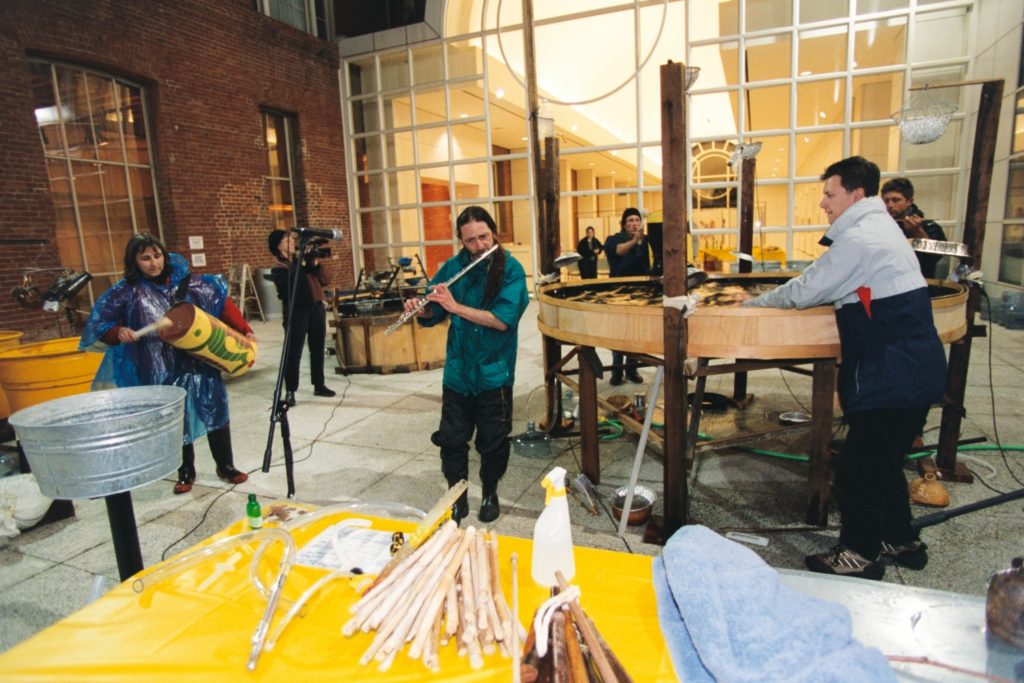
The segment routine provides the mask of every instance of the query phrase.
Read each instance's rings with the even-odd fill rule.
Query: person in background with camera
[[[173,492],[179,494],[190,492],[196,479],[194,441],[206,434],[219,478],[231,484],[244,483],[249,477],[234,467],[226,388],[219,370],[164,342],[155,334],[139,337],[134,331],[160,320],[174,303],[186,302],[221,320],[253,341],[255,336],[238,308],[227,295],[227,285],[222,277],[210,275],[191,276],[187,262],[180,254],[170,254],[161,242],[149,234],[139,233],[129,239],[125,247],[123,277],[98,299],[87,320],[81,336],[80,349],[87,350],[99,341],[108,346],[93,383],[92,390],[149,385],[179,386],[186,391],[182,460]]]
[[[641,213],[635,208],[631,207],[624,210],[620,221],[621,231],[607,238],[604,247],[610,270],[610,277],[642,276],[650,274],[650,250],[643,231]],[[623,367],[624,353],[612,350],[613,367],[610,382],[614,387],[623,383]],[[625,378],[634,383],[642,383],[643,379],[638,372],[638,361],[628,357],[625,361]]]
[[[908,178],[898,177],[884,183],[881,190],[881,196],[888,212],[896,221],[908,239],[928,239],[942,241],[947,239],[942,227],[934,221],[926,218],[924,214],[914,202],[914,186]],[[935,278],[937,265],[942,255],[916,252],[922,274],[927,278]]]
[[[326,318],[323,287],[329,283],[329,276],[322,268],[319,262],[320,251],[317,243],[310,243],[300,259],[296,251],[296,237],[293,232],[276,229],[268,237],[268,249],[279,260],[270,273],[279,298],[283,303],[283,322],[287,336],[289,319],[293,327],[285,365],[286,403],[293,408],[296,404],[295,392],[298,388],[301,360],[304,341],[308,340],[310,363],[310,374],[315,396],[332,398],[337,393],[325,385],[324,366],[326,331]],[[296,266],[301,268],[293,310],[289,318],[290,289]]]
[[[513,388],[518,346],[518,324],[529,302],[524,269],[518,261],[501,247],[449,287],[444,283],[478,259],[497,243],[497,228],[491,215],[481,206],[469,206],[456,218],[456,234],[462,247],[457,254],[446,261],[431,281],[426,305],[417,315],[418,324],[429,327],[450,318],[443,379],[440,425],[431,437],[432,443],[440,448],[441,468],[449,487],[469,477],[469,440],[475,435],[475,446],[480,456],[482,499],[478,519],[486,523],[493,521],[501,514],[496,488],[507,468],[510,451],[509,435],[512,427]],[[457,523],[468,515],[468,492],[464,492],[452,507],[452,517]],[[405,302],[406,313],[416,310],[421,300],[411,299]]]
[[[577,251],[581,257],[579,264],[579,270],[582,279],[593,279],[597,277],[597,271],[598,257],[604,249],[603,244],[595,237],[595,231],[593,227],[587,227],[585,232],[586,236],[578,242]]]

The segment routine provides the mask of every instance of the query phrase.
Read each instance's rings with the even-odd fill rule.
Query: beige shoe
[[[919,478],[910,482],[908,486],[910,497],[913,502],[924,505],[940,507],[944,507],[950,505],[950,498],[948,493],[942,483],[938,481],[933,473],[927,473],[923,478]]]

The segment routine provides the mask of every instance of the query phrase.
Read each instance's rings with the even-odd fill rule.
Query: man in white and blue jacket
[[[878,195],[880,173],[877,165],[857,155],[830,165],[820,177],[824,182],[822,207],[831,225],[821,242],[828,250],[799,276],[772,291],[748,301],[743,305],[801,309],[827,303],[835,305],[842,357],[839,369],[839,397],[849,432],[838,457],[836,481],[842,526],[839,541],[830,551],[805,558],[808,569],[818,572],[877,579],[884,575],[883,557],[910,568],[922,569],[927,561],[926,547],[912,527],[907,482],[901,465],[925,422],[930,405],[942,401],[946,376],[945,355],[934,325],[928,290],[914,253]]]

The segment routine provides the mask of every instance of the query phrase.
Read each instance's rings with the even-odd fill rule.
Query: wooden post
[[[664,294],[666,299],[687,294],[687,196],[687,143],[685,88],[685,70],[683,64],[669,62],[660,68],[664,215],[663,236]],[[684,372],[687,343],[687,323],[681,311],[666,305],[663,310],[664,330],[665,406],[664,451],[664,515],[659,526],[652,523],[647,530],[652,540],[664,544],[678,528],[687,523],[688,501],[686,459],[686,378]]]
[[[603,375],[601,363],[593,347],[580,346],[578,355],[579,373],[578,395],[580,444],[581,444],[581,469],[594,485],[600,483],[599,444],[597,429],[597,378]]]
[[[971,258],[970,265],[976,270],[981,268],[990,189],[1004,81],[999,79],[983,83],[978,110],[964,226],[963,242],[970,248]],[[939,445],[936,461],[940,478],[949,480],[968,481],[973,479],[964,467],[958,472],[956,456],[964,410],[964,401],[972,337],[975,333],[975,316],[980,306],[980,292],[977,286],[970,286],[966,310],[967,332],[963,339],[951,344],[948,367],[946,391],[940,426]]]
[[[754,189],[756,174],[756,159],[743,157],[741,162],[740,185],[741,190],[740,199],[739,252],[752,256],[753,246]],[[754,397],[747,394],[747,372],[737,372],[734,377],[733,401],[738,408],[745,408]],[[743,274],[752,272],[752,261],[740,258],[738,262],[738,271]]]
[[[836,362],[834,358],[816,360],[813,365],[811,441],[809,455],[808,490],[808,502],[806,514],[806,522],[811,525],[823,527],[827,525],[830,478],[830,458],[829,441],[832,433],[833,421],[833,399],[836,386]]]

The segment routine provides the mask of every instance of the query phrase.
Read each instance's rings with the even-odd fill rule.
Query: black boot
[[[178,470],[178,477],[173,489],[173,494],[183,494],[191,491],[196,477],[196,473],[194,465],[194,448],[191,443],[182,447],[182,464]]]
[[[229,423],[219,429],[208,432],[208,440],[211,451],[216,464],[216,474],[223,481],[235,485],[245,482],[248,478],[247,474],[235,468],[233,462],[233,454]]]
[[[452,506],[451,511],[451,519],[457,523],[455,524],[460,524],[462,519],[468,516],[469,509],[468,504],[468,491],[464,491]]]
[[[484,484],[483,489],[483,496],[478,518],[481,522],[488,523],[497,519],[500,514],[500,505],[496,490],[498,484]]]

